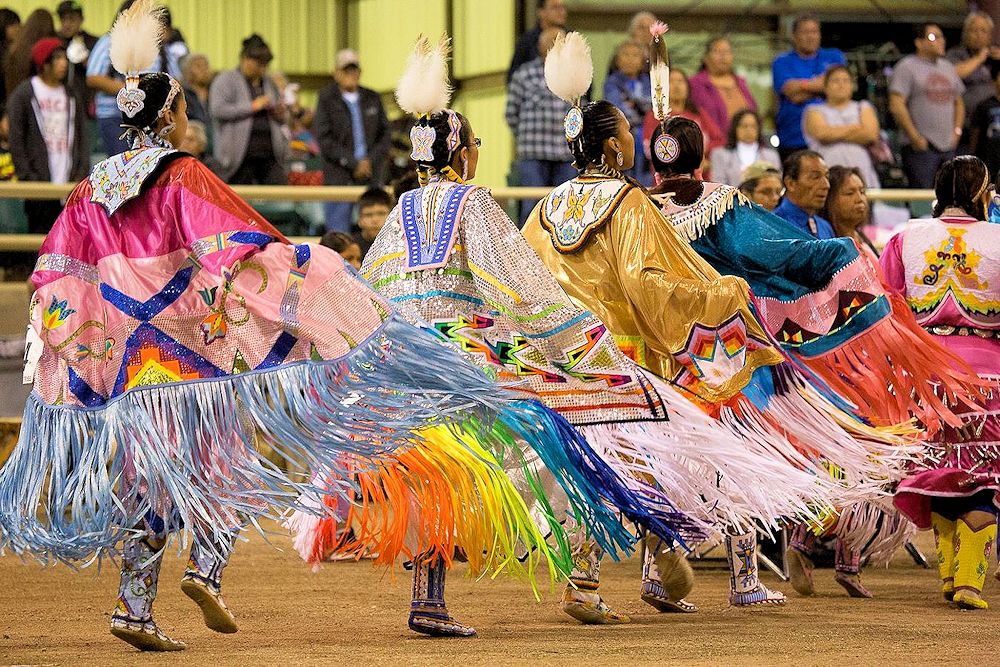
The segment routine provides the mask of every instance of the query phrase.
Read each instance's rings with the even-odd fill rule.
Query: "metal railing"
[[[283,202],[295,201],[304,202],[352,202],[357,200],[367,188],[356,186],[238,186],[232,186],[235,193],[248,202],[278,201]],[[76,185],[70,184],[58,184],[35,182],[0,182],[0,199],[43,200],[61,199],[67,197]],[[868,191],[868,198],[874,202],[900,203],[905,202],[929,202],[934,200],[933,190],[885,189],[873,189]],[[33,234],[0,234],[0,251],[37,251],[45,235]],[[513,187],[503,186],[491,189],[492,195],[501,202],[522,199],[540,199],[548,194],[552,188],[542,187]]]

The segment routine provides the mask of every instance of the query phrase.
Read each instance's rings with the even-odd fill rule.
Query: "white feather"
[[[405,70],[399,80],[395,94],[397,102],[402,110],[417,117],[437,113],[447,108],[450,102],[452,91],[448,78],[447,60],[450,52],[450,41],[445,34],[434,48],[427,37],[421,35],[418,39],[413,52],[409,56]]]
[[[663,62],[656,62],[650,69],[651,94],[652,102],[652,110],[654,115],[658,121],[662,122],[666,121],[670,113],[669,99],[669,86],[670,74],[669,67]]]
[[[162,16],[163,8],[155,4],[155,0],[139,0],[117,18],[110,32],[110,58],[114,69],[123,75],[142,72],[151,68],[157,58],[164,31]]]
[[[557,36],[554,44],[546,56],[544,66],[546,84],[551,91],[566,102],[576,104],[591,86],[593,75],[593,64],[589,45],[584,37],[578,32],[572,32]]]

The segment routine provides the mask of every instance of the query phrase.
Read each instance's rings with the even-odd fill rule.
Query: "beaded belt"
[[[985,339],[1000,339],[1000,330],[995,330],[966,327],[959,327],[948,325],[936,325],[923,328],[932,334],[942,336],[973,336]]]

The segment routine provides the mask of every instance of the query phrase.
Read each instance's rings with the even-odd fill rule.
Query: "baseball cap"
[[[342,49],[336,53],[335,60],[335,68],[339,70],[352,66],[360,68],[360,63],[357,53],[351,49]]]
[[[39,40],[32,46],[31,53],[31,60],[40,71],[55,50],[64,48],[61,40],[57,38],[52,37]]]
[[[75,0],[65,0],[59,3],[56,12],[59,17],[62,17],[67,15],[76,13],[77,14],[83,15],[83,5]]]

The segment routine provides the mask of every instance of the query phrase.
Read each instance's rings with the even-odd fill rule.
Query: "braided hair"
[[[168,74],[158,72],[142,74],[139,79],[138,88],[145,93],[144,106],[133,118],[124,118],[124,124],[147,134],[155,134],[156,126],[161,116],[160,112],[166,102],[172,87],[171,78]],[[175,94],[170,106],[172,112],[177,110],[182,94]]]
[[[581,172],[591,165],[599,165],[603,162],[604,148],[604,141],[616,135],[619,121],[622,117],[621,112],[610,102],[602,100],[590,103],[582,107],[583,129],[579,136],[568,144],[574,156],[574,167]]]

